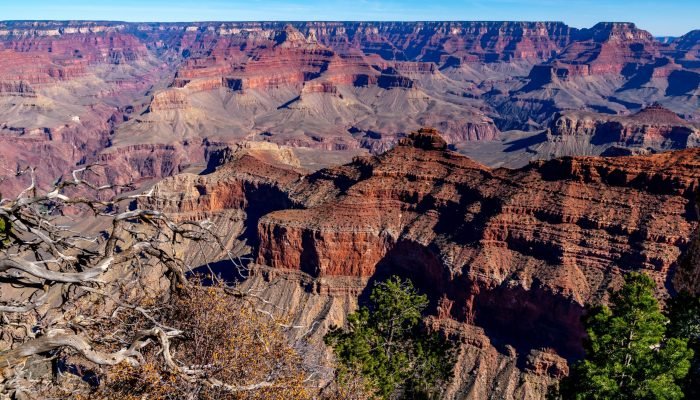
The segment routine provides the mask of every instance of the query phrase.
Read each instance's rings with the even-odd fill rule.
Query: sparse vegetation
[[[178,373],[172,369],[164,358],[158,355],[155,348],[147,349],[144,355],[146,361],[136,366],[121,363],[107,373],[105,385],[92,395],[106,400],[151,398],[174,399],[186,398],[209,399],[259,399],[263,400],[310,399],[312,391],[306,381],[309,374],[296,351],[291,346],[278,323],[268,315],[257,311],[254,303],[238,296],[222,283],[207,287],[195,283],[187,295],[176,297],[163,314],[163,322],[184,333],[173,341],[170,348],[172,358],[177,365],[186,365],[200,370],[195,375]]]
[[[0,335],[0,395],[21,399],[271,399],[310,399],[314,391],[312,373],[285,335],[285,329],[272,313],[264,311],[265,300],[234,285],[228,286],[212,275],[206,278],[215,283],[205,287],[200,279],[187,276],[192,267],[186,258],[202,259],[207,254],[226,254],[235,268],[246,245],[238,242],[225,247],[215,234],[210,220],[174,221],[162,212],[138,207],[140,200],[148,201],[151,194],[115,194],[128,188],[91,184],[93,169],[83,168],[47,192],[40,192],[33,183],[15,199],[3,199],[0,203]],[[73,228],[84,222],[87,229]]]

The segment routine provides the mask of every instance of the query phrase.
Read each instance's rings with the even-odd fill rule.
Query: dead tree
[[[145,349],[156,355],[169,372],[185,382],[197,381],[199,385],[235,393],[273,387],[279,384],[271,378],[252,383],[225,382],[211,377],[205,365],[189,365],[172,354],[172,340],[183,336],[183,329],[169,326],[160,309],[164,299],[175,296],[185,296],[192,291],[192,281],[187,275],[194,267],[183,261],[187,252],[213,246],[224,253],[236,267],[242,267],[239,261],[245,250],[245,243],[239,242],[232,248],[225,247],[208,220],[176,221],[159,211],[139,208],[140,200],[151,197],[153,192],[135,193],[128,187],[92,184],[98,169],[89,167],[74,171],[69,178],[59,181],[49,190],[41,191],[36,187],[32,169],[22,172],[30,175],[32,183],[15,198],[0,200],[0,343],[0,396],[26,397],[38,379],[30,373],[32,359],[79,359],[99,369],[117,365],[137,366],[143,363]],[[139,320],[138,324],[114,325],[125,313]],[[247,295],[231,287],[218,287],[224,292],[242,297]],[[116,327],[109,332],[103,327]]]

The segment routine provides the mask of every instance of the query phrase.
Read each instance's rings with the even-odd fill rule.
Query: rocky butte
[[[695,149],[633,157],[571,157],[533,163],[521,169],[491,169],[446,148],[448,144],[436,130],[422,129],[401,140],[395,148],[377,156],[359,157],[348,164],[311,173],[299,168],[284,148],[246,146],[233,153],[210,175],[182,175],[159,182],[154,191],[163,199],[156,206],[190,217],[233,215],[245,219],[246,235],[255,249],[254,276],[245,283],[264,291],[298,323],[322,322],[313,331],[317,341],[332,324],[340,324],[372,282],[393,273],[410,277],[432,298],[430,323],[461,341],[461,351],[449,398],[543,398],[548,384],[568,373],[567,361],[580,357],[583,331],[580,321],[584,306],[606,301],[607,290],[619,286],[623,272],[639,269],[654,277],[660,297],[682,288],[700,292],[700,267],[696,262],[698,215],[696,206],[700,169],[700,152]],[[273,287],[266,287],[264,282],[272,276],[285,278]]]

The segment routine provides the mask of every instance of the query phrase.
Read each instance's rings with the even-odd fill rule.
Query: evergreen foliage
[[[647,275],[636,273],[627,274],[625,286],[612,295],[610,307],[602,306],[592,312],[586,320],[588,340],[585,346],[586,358],[573,366],[571,376],[561,383],[561,396],[566,399],[678,399],[684,398],[679,383],[688,373],[693,352],[687,346],[687,339],[668,337],[666,331],[668,320],[663,314],[654,295],[655,284]]]
[[[370,300],[371,304],[349,315],[347,330],[334,329],[326,337],[326,342],[333,347],[341,364],[339,371],[359,370],[381,399],[439,399],[445,382],[451,375],[454,362],[452,344],[438,334],[427,332],[422,323],[422,313],[428,305],[427,296],[418,294],[411,282],[393,277],[387,281],[379,284],[373,289]]]
[[[691,362],[691,367],[689,373],[682,382],[683,390],[687,399],[700,399],[700,297],[692,296],[687,293],[682,293],[670,300],[668,306],[668,315],[671,321],[668,328],[669,337],[670,336],[688,340],[688,345],[694,352],[694,356]]]
[[[4,218],[0,218],[0,249],[4,249],[5,248],[9,245],[10,241],[9,235],[10,233],[10,224]]]

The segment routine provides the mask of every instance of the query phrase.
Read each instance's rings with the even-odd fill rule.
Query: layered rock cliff
[[[659,105],[652,105],[632,115],[623,116],[581,112],[566,112],[556,117],[548,131],[551,141],[563,140],[570,136],[582,138],[597,146],[617,146],[623,148],[647,150],[678,149],[697,146],[700,141],[700,126],[681,119],[678,115]]]
[[[624,271],[646,271],[656,280],[660,297],[681,288],[699,291],[696,255],[699,216],[695,205],[700,177],[700,151],[688,150],[644,156],[609,158],[566,158],[534,163],[520,170],[490,169],[447,149],[448,143],[435,131],[423,130],[401,140],[397,147],[379,156],[357,158],[351,164],[310,173],[296,167],[296,162],[278,149],[245,148],[224,157],[229,162],[206,176],[187,175],[162,181],[155,190],[166,200],[158,207],[191,215],[244,211],[246,236],[254,246],[257,266],[250,266],[254,276],[247,284],[269,291],[270,297],[286,299],[270,307],[287,310],[292,319],[313,328],[317,340],[332,325],[341,323],[374,281],[393,273],[411,278],[431,299],[432,324],[462,342],[455,378],[449,389],[450,398],[543,398],[547,386],[568,372],[566,362],[580,356],[583,331],[580,320],[585,306],[606,301],[607,291],[619,285]]]
[[[96,155],[110,144],[114,128],[133,112],[134,105],[160,78],[162,67],[140,39],[130,33],[124,32],[124,26],[111,23],[102,24],[86,22],[1,22],[0,27],[0,154],[3,176],[30,166],[37,168],[38,185],[44,185]],[[15,179],[8,179],[3,184],[3,193],[14,194],[23,184]]]
[[[284,270],[298,270],[317,277],[332,276],[374,277],[394,273],[410,276],[437,301],[436,296],[444,296],[450,305],[448,315],[457,320],[475,323],[522,353],[547,345],[566,357],[580,356],[581,320],[584,305],[604,301],[607,290],[618,284],[624,271],[643,270],[655,278],[661,295],[672,291],[672,277],[699,224],[693,206],[700,173],[697,150],[633,158],[603,159],[599,158],[561,159],[535,164],[520,170],[491,170],[464,157],[444,150],[446,143],[432,131],[423,131],[404,140],[398,147],[378,157],[360,159],[344,167],[310,176],[294,189],[292,197],[307,208],[276,211],[262,217],[258,225],[258,263]]]
[[[41,147],[58,146],[58,133],[68,127],[77,134],[62,144],[74,154],[59,149],[64,160],[40,173],[53,180],[51,170],[65,171],[82,162],[99,159],[102,152],[127,154],[140,146],[188,148],[188,154],[174,154],[171,159],[191,160],[163,171],[178,171],[205,160],[211,142],[231,145],[250,140],[328,151],[368,151],[376,155],[391,148],[403,137],[422,126],[438,127],[456,148],[467,142],[498,142],[505,139],[503,131],[546,129],[559,114],[572,110],[621,115],[631,114],[657,101],[690,121],[699,121],[700,64],[696,61],[697,35],[692,32],[670,43],[662,43],[631,23],[601,23],[587,29],[577,29],[558,22],[278,22],[126,23],[108,22],[0,21],[0,110],[4,133],[15,146],[32,135],[32,144],[20,144],[22,154],[33,154],[40,136],[26,133],[44,132]],[[23,167],[9,153],[7,158],[10,171]],[[586,146],[572,147],[572,154],[593,154]],[[530,158],[556,156],[562,153],[547,151]],[[142,162],[142,152],[135,150],[133,165]]]
[[[405,140],[395,149],[375,158],[364,158],[335,171],[307,178],[293,193],[296,199],[315,199],[323,192],[324,201],[313,200],[313,206],[303,210],[281,211],[264,216],[259,225],[261,245],[258,261],[274,267],[300,269],[318,276],[342,274],[361,276],[373,276],[383,262],[390,262],[395,246],[407,246],[401,250],[422,255],[423,264],[451,280],[457,276],[480,280],[481,274],[500,282],[517,271],[526,286],[534,281],[579,303],[597,301],[603,273],[609,269],[644,269],[657,277],[660,284],[667,280],[696,226],[694,213],[686,213],[697,185],[696,151],[689,151],[634,158],[602,158],[562,159],[539,163],[520,170],[491,170],[462,156],[444,150],[445,142],[432,131],[424,131]],[[574,276],[586,276],[585,285],[570,286]]]
[[[653,62],[655,58],[660,56],[659,44],[649,32],[640,29],[631,23],[599,23],[591,28],[580,31],[576,40],[564,49],[556,58],[562,68],[567,71],[566,76],[577,75],[583,76],[609,74],[621,74],[628,64],[641,64]]]

